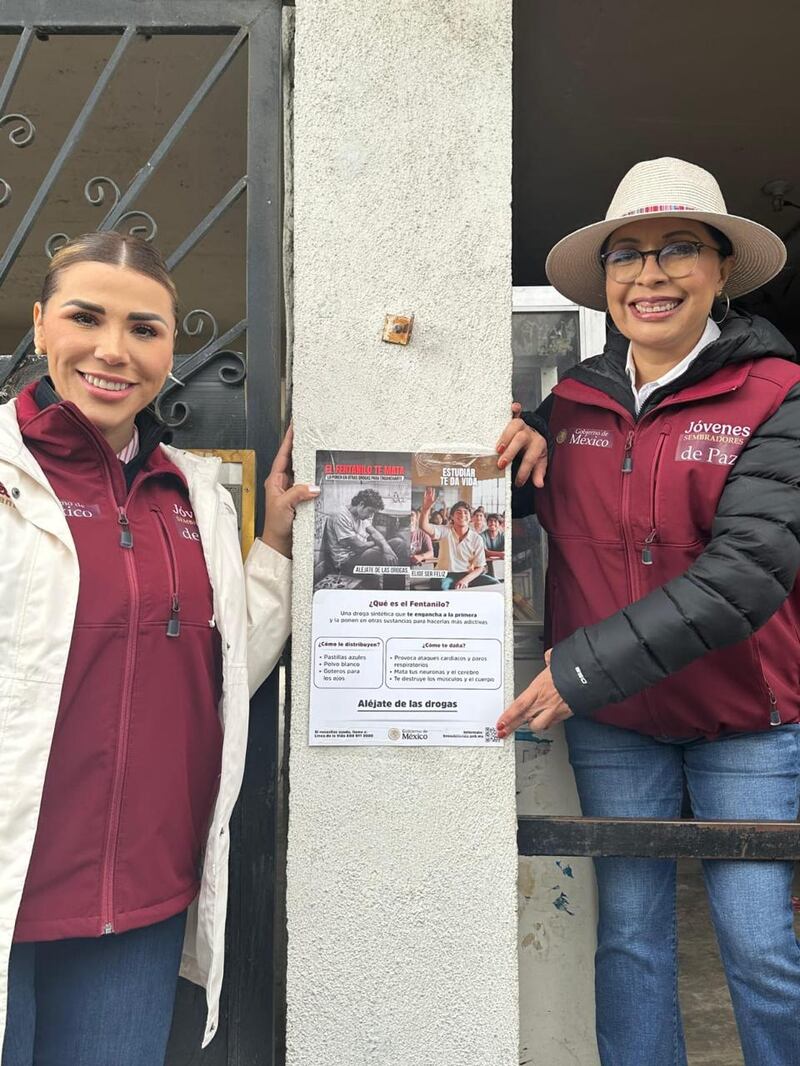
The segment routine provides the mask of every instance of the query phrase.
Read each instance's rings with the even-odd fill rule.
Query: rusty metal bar
[[[520,856],[546,855],[612,857],[684,858],[768,861],[800,859],[800,824],[793,822],[700,821],[691,819],[676,821],[637,819],[610,819],[554,816],[546,817],[520,816],[518,820],[518,848]]]

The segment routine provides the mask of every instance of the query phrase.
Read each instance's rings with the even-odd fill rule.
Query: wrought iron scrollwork
[[[166,401],[166,397],[163,392],[156,400],[155,405],[155,410],[158,417],[164,424],[173,429],[177,429],[183,426],[187,421],[191,412],[190,406],[182,400],[176,400],[172,403],[168,414],[164,409],[164,405]]]
[[[50,235],[45,242],[45,252],[49,260],[52,259],[56,252],[62,247],[70,241],[69,235],[63,232],[57,232]]]
[[[211,336],[203,343],[202,348],[197,350],[194,355],[215,341],[219,334],[218,324],[213,314],[205,309],[199,308],[187,313],[182,322],[182,331],[189,336],[199,336],[204,331],[207,324],[211,329]]]
[[[221,359],[234,360],[236,365],[225,364],[218,369],[219,381],[231,386],[240,384],[245,380],[247,371],[245,357],[242,352],[224,348],[219,348],[209,352],[203,360],[187,371],[182,367],[181,378],[168,383],[155,402],[155,409],[158,416],[166,425],[173,429],[181,428],[188,420],[191,414],[191,405],[184,399],[171,399],[175,389],[186,385],[187,381],[198,373],[212,362]]]
[[[26,116],[20,113],[8,113],[0,117],[0,127],[13,123],[19,123],[9,130],[8,138],[12,145],[21,148],[25,147],[32,143],[36,135],[36,128],[33,122]]]
[[[122,196],[120,188],[112,178],[106,175],[97,175],[89,178],[84,187],[84,198],[94,206],[106,206],[109,213],[115,209]],[[158,232],[158,226],[154,218],[147,212],[140,210],[132,210],[121,215],[114,225],[114,229],[121,231],[127,229],[128,234],[141,237],[148,242],[154,240]],[[45,243],[45,252],[51,260],[56,251],[70,240],[69,235],[61,232],[50,235]],[[0,178],[0,207],[10,198],[11,190]],[[113,202],[110,206],[106,204],[109,194],[113,195]],[[4,184],[8,192],[3,200],[3,188]]]
[[[0,403],[4,403],[21,392],[31,382],[39,379],[47,370],[47,355],[39,355],[32,350],[32,346],[28,345],[13,370],[7,377],[0,387]]]
[[[218,377],[224,384],[231,385],[241,384],[245,380],[247,372],[247,367],[245,358],[242,352],[227,349],[214,352],[214,358],[225,357],[236,360],[236,366],[227,365],[220,367],[218,371]]]
[[[12,145],[22,149],[34,141],[36,133],[36,128],[33,122],[26,116],[20,113],[8,113],[0,117],[0,127],[11,124],[16,123],[8,132],[8,138]],[[4,179],[0,177],[0,209],[12,199],[12,186]]]
[[[124,224],[134,219],[143,219],[145,224],[133,224],[127,226],[127,232],[132,236],[137,236],[148,242],[154,240],[158,232],[158,226],[154,218],[148,213],[142,210],[131,210],[121,215],[114,224],[114,229],[119,230],[124,228]]]
[[[113,179],[104,175],[98,175],[89,179],[84,186],[84,196],[87,201],[94,206],[104,205],[106,200],[107,193],[106,188],[109,187],[113,190],[114,200],[111,209],[115,208],[121,197],[121,191],[119,187]]]
[[[224,358],[228,362],[219,368],[218,377],[223,384],[234,386],[242,383],[246,379],[247,366],[244,354],[229,347],[247,328],[247,320],[243,319],[219,337],[219,329],[215,317],[206,309],[194,309],[185,316],[182,325],[183,332],[190,336],[198,336],[210,327],[211,336],[200,348],[182,360],[179,377],[169,379],[155,403],[155,409],[158,416],[169,428],[178,429],[186,423],[191,413],[191,405],[184,399],[176,399],[174,395],[177,389],[185,387],[188,381],[214,361]]]

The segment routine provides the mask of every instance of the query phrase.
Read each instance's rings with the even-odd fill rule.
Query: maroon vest
[[[544,490],[537,494],[537,516],[550,537],[547,594],[548,647],[559,642],[580,627],[595,624],[686,571],[709,542],[718,502],[734,462],[757,428],[776,411],[789,389],[800,381],[800,368],[784,359],[766,358],[727,366],[701,382],[676,392],[635,421],[632,414],[603,392],[577,380],[566,378],[555,387],[549,426],[555,442]],[[713,737],[722,732],[763,730],[774,724],[800,721],[800,594],[797,587],[776,614],[749,641],[710,653],[645,691],[593,714],[598,720],[653,735]]]
[[[76,546],[80,569],[80,586],[75,623],[43,793],[37,832],[15,933],[15,940],[50,940],[121,932],[160,921],[188,907],[199,887],[199,865],[220,773],[221,731],[217,708],[221,690],[221,653],[213,616],[212,593],[185,480],[157,446],[128,490],[120,461],[95,427],[69,402],[38,408],[31,387],[18,398],[18,418],[25,442],[58,496]]]

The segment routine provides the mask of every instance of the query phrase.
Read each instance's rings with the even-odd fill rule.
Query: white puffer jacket
[[[9,956],[15,923],[33,845],[43,785],[71,638],[80,577],[75,547],[60,504],[22,438],[13,401],[0,407],[0,706],[0,1048],[5,1030]],[[219,460],[200,457],[161,445],[186,478],[214,594],[215,615],[223,648],[223,691],[220,713],[224,728],[220,785],[208,836],[200,895],[190,911],[184,948],[182,975],[206,987],[208,1012],[203,1047],[216,1033],[223,971],[228,878],[229,820],[243,780],[250,695],[275,668],[290,627],[290,562],[257,539],[243,568],[234,506],[227,491],[217,483]]]

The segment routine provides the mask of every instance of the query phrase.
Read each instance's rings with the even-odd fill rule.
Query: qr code
[[[492,726],[485,727],[484,736],[485,742],[496,742],[498,739],[496,728]]]

